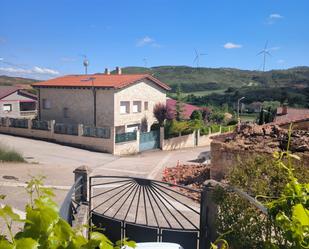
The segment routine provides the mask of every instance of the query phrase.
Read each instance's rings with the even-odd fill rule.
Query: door
[[[150,150],[154,149],[159,148],[160,142],[160,131],[158,130],[154,131],[147,132],[141,133],[140,134],[140,142],[139,151],[143,151]]]

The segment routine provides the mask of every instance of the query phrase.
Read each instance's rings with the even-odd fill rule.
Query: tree
[[[153,112],[154,116],[157,120],[160,126],[163,126],[164,122],[166,119],[168,120],[172,119],[172,115],[171,111],[167,105],[163,103],[157,103],[154,107]]]
[[[175,117],[177,121],[180,121],[184,119],[183,115],[184,109],[183,97],[182,94],[181,89],[179,84],[178,84],[176,92],[176,100],[175,113]]]
[[[190,119],[193,120],[202,120],[203,119],[202,115],[202,111],[200,110],[194,110],[191,114]]]

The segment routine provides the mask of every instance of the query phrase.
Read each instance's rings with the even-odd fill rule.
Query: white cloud
[[[34,66],[32,70],[34,72],[32,73],[43,74],[54,75],[58,75],[59,73],[58,71],[51,69],[47,68],[43,68],[36,66]]]
[[[282,19],[283,17],[283,16],[277,13],[272,13],[274,14],[270,14],[269,17],[271,19]]]
[[[161,47],[160,44],[156,43],[155,39],[152,38],[148,36],[146,36],[142,38],[137,41],[136,46],[139,47],[147,46],[148,45],[154,47]]]
[[[242,48],[242,45],[233,43],[232,42],[228,42],[222,46],[225,48],[228,49]]]
[[[0,73],[18,74],[27,75],[50,75],[50,76],[54,75],[58,75],[60,73],[57,71],[52,69],[39,67],[37,66],[35,66],[31,69],[26,69],[10,67],[0,67]]]
[[[268,24],[273,24],[281,19],[283,19],[283,16],[277,13],[273,13],[269,15],[266,22]]]

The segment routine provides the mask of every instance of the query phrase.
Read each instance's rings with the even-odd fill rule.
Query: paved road
[[[28,163],[0,163],[0,192],[7,195],[5,202],[13,206],[18,209],[22,210],[27,200],[23,186],[33,175],[42,175],[46,176],[45,184],[50,185],[55,188],[56,196],[56,201],[60,204],[74,180],[73,170],[79,166],[84,165],[90,166],[93,171],[92,174],[111,175],[137,176],[152,179],[160,179],[164,167],[168,167],[175,166],[179,160],[180,163],[187,163],[196,159],[201,152],[209,151],[209,148],[202,148],[188,149],[173,151],[151,151],[132,156],[119,157],[104,153],[93,152],[43,141],[11,136],[0,134],[0,144],[13,148],[22,153]]]

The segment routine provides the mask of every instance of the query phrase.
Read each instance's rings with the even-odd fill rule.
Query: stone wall
[[[239,133],[227,134],[223,134],[215,137],[211,143],[211,179],[222,180],[229,170],[240,161],[244,161],[250,158],[253,158],[259,155],[265,156],[271,159],[274,151],[282,151],[280,145],[285,138],[286,140],[286,133],[288,132],[273,125],[274,130],[278,133],[277,137],[272,133],[263,135],[259,135],[259,131],[245,134]],[[295,161],[296,163],[304,165],[305,167],[309,167],[309,151],[302,152],[295,150],[298,148],[290,148],[294,150],[293,153],[297,155],[301,158],[301,162]],[[297,137],[297,134],[304,134],[295,130],[295,134],[292,140],[291,146],[300,144],[299,149],[302,146],[306,145],[307,138]],[[257,127],[265,132],[270,130],[269,126],[261,127]],[[278,140],[280,142],[274,142]]]
[[[57,134],[53,132],[53,129],[49,130],[41,130],[31,129],[31,122],[29,119],[29,128],[19,128],[4,126],[0,126],[0,133],[15,135],[25,137],[45,140],[62,144],[70,145],[76,147],[98,151],[103,152],[114,153],[114,134],[113,130],[112,130],[110,139],[107,139],[95,137],[87,137],[80,134],[76,136],[75,135]]]

